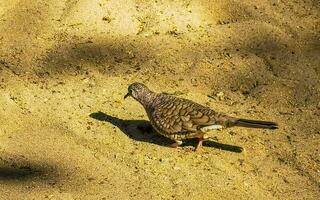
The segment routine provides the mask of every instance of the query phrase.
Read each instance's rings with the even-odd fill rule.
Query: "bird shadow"
[[[92,118],[101,121],[110,123],[117,127],[125,134],[129,137],[137,141],[139,141],[151,143],[163,146],[167,146],[173,142],[171,140],[160,135],[155,133],[151,125],[148,121],[144,120],[126,120],[120,119],[116,117],[111,116],[102,112],[95,112],[88,115]]]
[[[135,140],[145,142],[151,143],[163,146],[168,146],[173,143],[172,140],[158,134],[156,134],[149,121],[143,120],[125,120],[114,117],[99,111],[100,112],[95,112],[90,114],[89,116],[94,119],[110,123],[117,127],[125,134],[129,137]],[[215,148],[222,150],[238,153],[242,152],[243,148],[238,146],[230,145],[216,142],[216,141],[209,140],[204,142],[203,146]],[[195,146],[197,142],[197,139],[191,139],[184,142],[183,146],[191,146],[189,145]]]

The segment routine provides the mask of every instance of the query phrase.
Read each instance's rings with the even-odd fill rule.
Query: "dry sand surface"
[[[299,199],[319,199],[320,195],[320,5],[319,0],[260,0],[192,0],[126,0],[0,0],[0,199],[106,199]],[[171,93],[211,107],[215,110],[239,117],[275,121],[281,126],[277,131],[237,128],[213,132],[210,139],[199,152],[192,152],[193,141],[188,142],[182,150],[167,148],[170,141],[147,129],[148,121],[142,106],[132,99],[122,100],[128,85],[136,81],[143,82],[155,91]]]

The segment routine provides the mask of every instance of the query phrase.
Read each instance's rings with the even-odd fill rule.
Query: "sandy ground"
[[[315,0],[294,1],[274,0],[248,1],[232,0],[175,0],[144,1],[140,0],[33,0],[0,0],[0,199],[200,199],[318,199],[320,195],[320,55],[320,3]],[[132,99],[122,100],[128,85],[136,81],[143,82],[155,91],[172,93],[195,101],[231,115],[246,118],[277,121],[281,128],[275,131],[237,128],[212,133],[213,140],[206,143],[204,148],[197,152],[192,151],[193,140],[180,151],[166,147],[170,141],[145,128],[148,124],[144,109]]]

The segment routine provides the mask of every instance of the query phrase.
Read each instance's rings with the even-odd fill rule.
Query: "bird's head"
[[[139,101],[146,95],[151,91],[145,86],[145,85],[141,83],[136,82],[131,84],[130,84],[128,88],[128,93],[123,97],[126,98],[130,96]]]

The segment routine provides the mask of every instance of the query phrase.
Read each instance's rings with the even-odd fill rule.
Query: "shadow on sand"
[[[8,181],[13,180],[26,181],[30,179],[33,180],[41,180],[47,182],[47,181],[56,182],[59,177],[57,176],[59,176],[56,170],[56,167],[50,165],[46,163],[39,163],[22,160],[0,158],[0,181]]]
[[[148,121],[144,120],[125,120],[114,117],[99,111],[99,112],[92,113],[88,116],[97,120],[107,122],[112,124],[117,127],[125,134],[129,137],[135,140],[145,142],[151,143],[163,146],[167,146],[173,143],[171,140],[160,135],[155,133],[151,125]],[[209,140],[203,143],[205,147],[211,147],[227,151],[239,153],[242,152],[243,148],[238,146],[224,144],[213,141]],[[197,140],[187,140],[184,144],[185,147],[191,145],[195,147]]]

